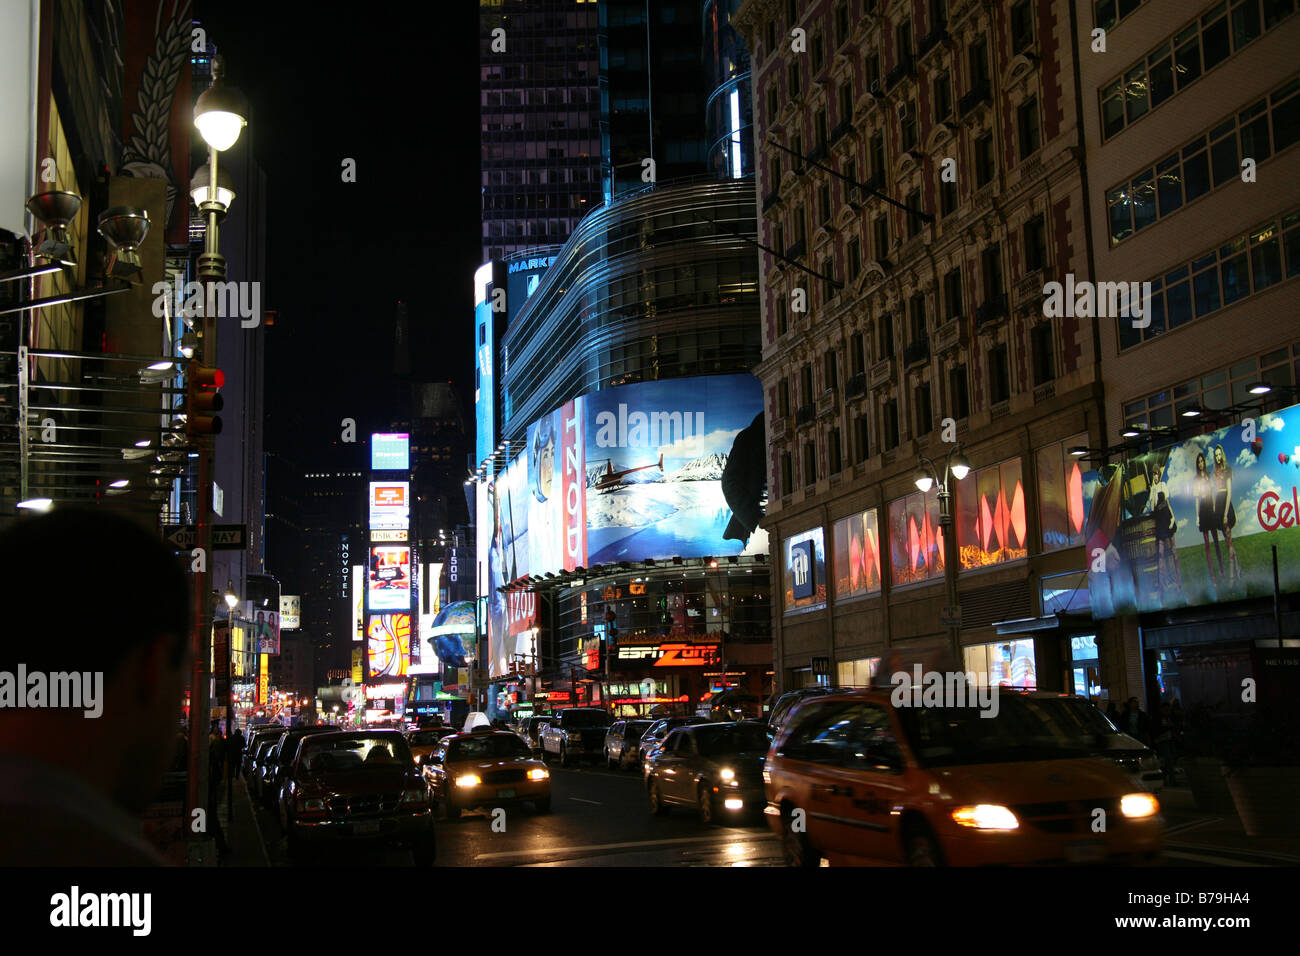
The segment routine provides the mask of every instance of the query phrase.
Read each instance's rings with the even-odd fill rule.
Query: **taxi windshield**
[[[451,745],[446,758],[447,762],[482,759],[531,758],[532,754],[527,745],[518,737],[504,734],[458,740]]]
[[[701,756],[715,756],[744,753],[766,753],[771,743],[771,737],[765,725],[753,724],[737,724],[733,725],[702,726],[693,731]]]
[[[323,735],[321,740],[313,740],[304,747],[301,760],[303,766],[309,773],[330,773],[382,766],[409,765],[413,759],[405,741],[397,737],[351,737]]]
[[[999,694],[997,711],[990,716],[991,709],[972,707],[899,707],[897,712],[902,721],[909,744],[918,761],[925,766],[945,766],[1060,759],[1089,755],[1089,749],[1083,737],[1076,731],[1068,731],[1035,701],[1009,694]]]

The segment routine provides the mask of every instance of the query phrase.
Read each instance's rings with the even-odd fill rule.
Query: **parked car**
[[[603,749],[605,737],[611,722],[610,714],[599,708],[571,708],[559,712],[543,730],[542,735],[544,756],[551,755],[559,759],[562,766],[567,767],[573,759],[597,760]]]
[[[678,717],[661,718],[653,723],[643,735],[640,746],[640,755],[643,780],[648,779],[648,762],[670,732],[680,727],[696,725],[709,722],[706,717],[692,716],[680,716]]]
[[[614,722],[607,733],[604,746],[604,750],[607,766],[612,768],[629,769],[639,765],[641,738],[654,722],[648,719],[625,719]]]
[[[539,752],[542,748],[540,733],[543,727],[553,719],[550,715],[545,716],[530,716],[522,719],[519,726],[518,731],[521,737],[525,738],[534,752]]]
[[[242,759],[242,767],[245,778],[251,782],[253,770],[253,762],[259,746],[266,741],[274,743],[286,728],[278,725],[269,727],[262,727],[250,732],[246,741]]]
[[[400,731],[369,730],[313,735],[302,741],[292,765],[286,771],[285,801],[286,825],[291,856],[299,856],[307,846],[371,841],[400,844],[412,848],[417,865],[432,865],[436,851],[430,790]]]
[[[524,739],[514,732],[480,728],[469,733],[456,734],[443,738],[425,760],[424,772],[435,800],[442,806],[448,819],[457,819],[463,810],[486,806],[494,807],[521,802],[531,802],[537,812],[549,812],[551,805],[550,772],[541,760],[537,759]]]
[[[776,737],[765,766],[768,823],[781,840],[787,864],[816,867],[822,857],[833,863],[881,862],[912,865],[1151,864],[1160,860],[1164,825],[1157,798],[1139,790],[1114,762],[1089,755],[1076,736],[1063,734],[1034,699],[1015,693],[998,694],[998,707],[895,705],[886,689],[823,696],[802,705],[794,719]],[[1105,831],[1093,829],[1104,812]]]
[[[332,727],[294,727],[288,729],[280,736],[272,753],[264,763],[260,787],[260,795],[264,805],[270,809],[276,806],[290,766],[295,758],[298,746],[303,737],[321,734],[340,733],[339,729]]]
[[[258,744],[246,776],[247,784],[251,797],[255,799],[262,799],[262,787],[267,762],[273,754],[279,737],[264,737]]]
[[[663,816],[674,805],[695,807],[701,823],[706,825],[733,819],[759,819],[765,806],[763,768],[772,737],[764,724],[755,722],[711,722],[674,729],[650,760],[646,783],[651,812]]]

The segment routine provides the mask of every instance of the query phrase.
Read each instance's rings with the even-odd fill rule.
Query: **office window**
[[[814,73],[820,72],[824,62],[824,37],[819,31],[813,38],[811,46],[812,66]]]
[[[787,78],[790,98],[797,98],[800,94],[801,90],[800,81],[801,80],[798,57],[795,61],[789,64],[787,70]]]
[[[1033,16],[1030,0],[1020,0],[1012,5],[1010,13],[1011,37],[1012,42],[1011,47],[1013,55],[1022,53],[1029,49],[1034,43],[1034,33]]]
[[[848,277],[851,282],[855,281],[858,277],[861,267],[861,245],[860,240],[855,237],[848,242],[847,247],[847,257]]]
[[[825,149],[829,139],[827,114],[825,109],[820,109],[815,113],[814,129],[817,146],[818,149]]]
[[[889,451],[900,445],[899,432],[898,409],[896,400],[891,399],[882,406],[882,415],[884,450]]]
[[[844,2],[837,6],[834,13],[835,23],[835,32],[836,46],[842,46],[847,40],[850,34],[850,23],[848,3]]]
[[[912,34],[912,27],[910,19],[904,19],[895,29],[895,46],[896,60],[899,65],[910,64],[913,55]]]
[[[788,320],[786,300],[783,294],[779,294],[776,303],[776,314],[777,336],[783,336],[788,330]]]
[[[888,222],[886,214],[881,214],[874,219],[872,227],[873,233],[873,246],[875,259],[886,262],[889,249]]]
[[[907,195],[905,202],[908,207],[906,216],[907,221],[908,239],[921,232],[922,224],[920,205],[921,201],[921,194],[919,189],[913,189]]]
[[[809,363],[801,367],[800,378],[800,402],[802,406],[807,406],[812,404],[814,391],[813,376],[813,366]]]
[[[949,371],[949,414],[956,420],[961,420],[969,417],[970,408],[966,366],[962,364],[956,366]]]
[[[820,220],[823,225],[830,225],[832,220],[832,204],[831,187],[829,183],[824,183],[818,188],[818,193]]]
[[[829,257],[821,260],[821,272],[823,277],[822,288],[823,303],[828,302],[833,299],[837,292],[836,282],[833,276],[833,260]]]
[[[806,242],[806,225],[804,213],[802,206],[796,206],[793,211],[792,217],[793,229],[793,239],[796,244],[801,244]]]
[[[1043,216],[1039,215],[1032,218],[1026,222],[1023,230],[1025,263],[1026,271],[1031,272],[1042,269],[1046,266],[1046,244],[1044,222]]]
[[[910,150],[915,148],[917,141],[917,124],[915,100],[909,99],[901,106],[899,111],[901,135],[901,142],[903,150]]]
[[[981,252],[981,259],[982,275],[986,301],[992,300],[1003,293],[1003,280],[1001,255],[999,243],[994,243]]]
[[[970,88],[974,89],[989,83],[989,66],[986,39],[981,35],[969,45],[967,50],[970,78]]]
[[[945,71],[936,77],[933,84],[933,91],[935,106],[935,122],[941,122],[952,118],[952,94],[951,77],[949,73]]]
[[[1003,345],[998,345],[988,351],[987,358],[989,381],[989,398],[991,405],[1008,400],[1010,396],[1010,385],[1007,346]]]
[[[994,168],[994,148],[992,132],[986,132],[975,140],[974,145],[976,189],[981,188],[992,181]]]
[[[779,96],[777,83],[773,82],[768,88],[767,93],[767,118],[769,126],[776,123],[779,110]]]
[[[917,437],[925,435],[932,431],[933,426],[930,383],[923,382],[915,387],[913,395],[914,399],[916,433]]]
[[[962,298],[962,281],[960,268],[954,268],[944,275],[943,282],[943,305],[946,310],[945,314],[948,319],[959,317],[964,312],[964,306]]]
[[[865,368],[865,343],[863,333],[855,332],[849,337],[849,351],[850,375],[855,376],[864,372]]]
[[[924,293],[916,293],[909,299],[909,312],[911,331],[911,342],[917,342],[927,340],[928,336]]]
[[[777,392],[777,405],[778,417],[785,417],[789,415],[790,411],[790,398],[789,381],[785,377],[778,381]]]
[[[1025,159],[1039,148],[1040,142],[1040,131],[1037,101],[1036,97],[1030,97],[1017,108],[1017,121],[1021,159]]]
[[[824,363],[824,380],[826,389],[834,389],[838,387],[838,361],[836,351],[832,349],[826,352],[823,359]]]
[[[793,489],[794,485],[792,455],[788,452],[782,452],[780,456],[781,477],[780,492],[782,495],[789,494]]]
[[[886,162],[883,132],[876,131],[870,138],[869,149],[871,164],[871,179],[876,181],[876,188],[882,189],[887,180],[886,173]]]
[[[855,435],[855,463],[865,462],[870,456],[869,423],[869,416],[864,414],[857,416],[854,423]]]
[[[838,474],[842,469],[842,459],[841,436],[839,428],[832,428],[828,434],[828,474]]]
[[[879,319],[879,338],[880,350],[878,358],[882,360],[893,358],[895,354],[895,344],[892,315],[886,314]]]
[[[777,50],[777,24],[775,19],[768,21],[766,25],[766,52],[769,56]]]
[[[782,165],[780,157],[774,157],[770,163],[770,170],[769,191],[776,191],[780,185],[782,173]]]
[[[1055,379],[1053,348],[1053,324],[1048,320],[1035,326],[1030,331],[1030,344],[1035,388]]]
[[[945,181],[941,178],[939,183],[940,217],[944,218],[950,215],[956,210],[959,200],[956,181]]]
[[[803,444],[803,481],[806,487],[815,484],[817,478],[816,459],[816,451],[814,443],[810,441]]]
[[[846,81],[840,85],[838,90],[839,104],[839,117],[840,123],[846,123],[852,121],[853,111],[853,90],[851,81]]]

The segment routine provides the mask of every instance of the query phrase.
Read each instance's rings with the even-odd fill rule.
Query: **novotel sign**
[[[618,648],[618,660],[654,660],[654,667],[699,667],[721,663],[720,644],[665,643],[646,645],[623,645]]]

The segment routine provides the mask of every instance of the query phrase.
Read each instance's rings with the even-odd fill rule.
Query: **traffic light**
[[[187,363],[186,376],[186,435],[192,438],[204,435],[216,435],[222,431],[222,421],[219,415],[210,414],[223,410],[223,398],[217,390],[224,385],[224,374],[221,370],[202,366],[195,361]]]

